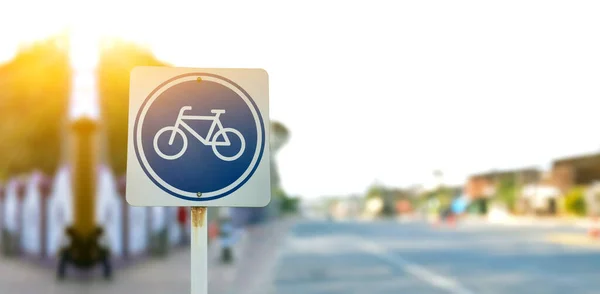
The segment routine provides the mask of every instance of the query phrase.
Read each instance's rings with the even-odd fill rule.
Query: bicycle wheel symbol
[[[245,148],[245,142],[244,138],[241,133],[237,130],[232,128],[225,128],[220,130],[214,135],[213,140],[212,149],[214,154],[220,159],[224,161],[233,161],[237,159],[242,155]],[[218,151],[218,147],[226,147],[232,144],[225,145],[215,144],[219,137],[223,137],[227,141],[231,142],[230,138],[227,134],[228,134],[237,136],[240,143],[240,149],[235,155],[228,157],[223,155]]]
[[[166,160],[174,160],[180,158],[184,154],[187,149],[188,141],[187,137],[183,131],[173,126],[169,126],[163,128],[155,135],[153,145],[154,143],[154,149],[160,157]],[[181,136],[183,142],[180,150],[173,155],[166,154],[160,149],[158,144],[160,136],[165,133],[170,131],[172,134]],[[173,142],[171,139],[168,146],[172,146]]]

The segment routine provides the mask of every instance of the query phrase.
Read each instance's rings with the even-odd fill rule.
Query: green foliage
[[[128,43],[117,43],[110,49],[106,49],[102,55],[99,64],[98,73],[102,119],[106,136],[106,141],[108,161],[113,171],[116,175],[123,175],[126,169],[127,147],[128,117],[129,93],[129,76],[132,69],[137,66],[162,66],[166,65],[156,59],[150,52],[139,47]]]
[[[296,197],[285,197],[281,204],[281,208],[284,213],[294,213],[298,211],[300,200],[300,198]]]
[[[289,136],[289,131],[287,127],[281,123],[276,121],[275,121],[271,123],[271,131],[274,133],[286,138]]]
[[[518,195],[519,187],[517,186],[517,182],[514,176],[508,176],[501,178],[497,186],[496,195],[498,200],[505,204],[510,211],[514,210],[518,199]]]
[[[0,67],[0,115],[2,121],[0,131],[0,179],[38,169],[48,174],[53,174],[59,165],[68,129],[66,125],[71,75],[67,52],[56,46],[55,40],[45,41],[24,50],[17,55],[14,60]],[[163,65],[147,51],[129,44],[121,43],[104,52],[101,58],[98,71],[99,76],[100,100],[103,126],[107,140],[108,161],[117,176],[125,173],[127,150],[127,143],[129,80],[130,69],[140,65]]]
[[[285,192],[281,187],[276,187],[278,188],[273,189],[272,193],[272,197],[275,199],[283,199],[287,197],[287,196]]]
[[[378,185],[372,185],[368,190],[365,198],[368,199],[370,199],[378,197],[382,197],[384,193],[384,188]]]
[[[296,212],[299,206],[300,198],[296,197],[291,197],[286,194],[284,190],[280,188],[277,188],[273,190],[272,194],[272,198],[278,200],[280,204],[279,208],[280,208],[283,213],[292,213]]]
[[[431,193],[430,199],[433,198],[437,198],[439,202],[441,207],[445,208],[450,206],[455,196],[452,191],[452,190],[446,187],[441,187],[435,191]]]
[[[418,208],[423,208],[428,206],[430,197],[430,192],[423,192],[421,193],[415,197],[413,205]]]
[[[566,194],[565,201],[565,209],[571,214],[579,216],[585,216],[587,209],[585,199],[585,187],[574,187]]]
[[[0,67],[0,116],[3,120],[0,129],[0,177],[4,178],[37,170],[52,175],[60,165],[64,126],[67,110],[70,75],[68,57],[65,52],[56,46],[55,39],[37,43],[28,48],[23,49],[14,59]]]

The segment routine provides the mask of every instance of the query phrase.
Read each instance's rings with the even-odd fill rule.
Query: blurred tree
[[[586,207],[585,196],[585,187],[578,186],[573,188],[566,194],[565,201],[565,207],[568,213],[579,216],[585,216],[587,211]]]
[[[276,187],[278,188],[274,188],[272,192],[272,198],[277,199],[282,199],[288,196],[286,194],[284,191],[281,187]]]
[[[422,208],[426,208],[429,202],[429,200],[431,197],[431,192],[429,191],[421,191],[414,199],[414,203],[415,207]]]
[[[385,188],[380,185],[376,184],[373,184],[368,190],[365,196],[366,199],[370,199],[378,197],[383,197],[384,189]]]
[[[274,121],[271,124],[271,144],[272,152],[276,153],[288,142],[290,134],[289,129],[284,125],[280,122]]]
[[[397,201],[402,200],[409,200],[411,203],[416,200],[409,196],[409,192],[401,189],[389,188],[377,183],[375,183],[369,187],[366,194],[364,198],[367,200],[377,198],[381,199],[383,202],[383,207],[381,213],[384,215],[392,215],[396,213],[396,205]]]
[[[271,149],[270,160],[270,164],[271,168],[270,172],[272,199],[268,207],[269,212],[271,216],[276,216],[283,212],[285,213],[284,208],[287,204],[288,199],[281,186],[280,180],[281,182],[276,156],[281,149],[285,146],[289,139],[290,134],[288,129],[280,122],[272,121],[270,127],[270,141],[269,141]]]
[[[299,197],[286,197],[282,203],[282,211],[285,213],[295,213],[297,212],[299,207],[300,199]]]
[[[128,123],[129,89],[129,76],[132,69],[137,66],[165,66],[166,64],[158,60],[150,51],[131,43],[120,41],[114,41],[110,47],[103,48],[98,68],[98,75],[99,91],[102,121],[104,126],[106,140],[105,144],[106,150],[107,160],[113,171],[117,175],[122,175],[126,172]]]
[[[270,203],[278,203],[280,210],[284,213],[293,213],[297,211],[300,199],[297,197],[291,197],[285,193],[285,191],[280,187],[276,187],[272,193],[272,199],[278,201],[273,201]]]
[[[32,171],[37,169],[49,175],[53,175],[60,164],[64,125],[66,119],[70,79],[70,73],[68,56],[62,47],[65,38],[57,37],[35,43],[27,47],[23,47],[12,60],[0,67],[0,116],[3,120],[0,129],[0,177],[4,178]]]
[[[518,187],[517,182],[516,175],[508,175],[500,178],[500,179],[497,185],[496,193],[496,197],[502,204],[506,205],[507,209],[511,212],[515,210],[518,197],[518,192],[520,187]]]
[[[456,195],[454,195],[453,190],[445,186],[441,186],[432,193],[432,197],[436,198],[438,200],[441,207],[446,208],[450,206],[452,202],[452,201]]]

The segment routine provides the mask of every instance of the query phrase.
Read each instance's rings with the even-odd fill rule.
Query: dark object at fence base
[[[169,235],[167,229],[164,229],[159,232],[151,235],[149,245],[150,243],[150,251],[152,256],[159,257],[163,257],[167,256],[169,249]]]
[[[3,229],[1,233],[2,233],[2,244],[1,244],[3,256],[4,255],[8,257],[14,257],[19,255],[20,253],[20,236],[18,233],[14,233],[9,231],[5,229]]]
[[[224,247],[226,248],[222,248],[221,255],[221,261],[226,264],[229,264],[233,262],[233,253],[231,248],[229,247]]]
[[[112,264],[110,258],[110,250],[100,244],[100,239],[103,234],[103,229],[99,228],[90,236],[83,236],[81,235],[71,228],[67,228],[67,234],[71,241],[69,245],[61,249],[59,255],[59,261],[57,271],[57,279],[64,279],[66,276],[66,271],[69,265],[71,265],[79,269],[86,270],[92,270],[96,265],[101,264],[103,268],[103,274],[104,278],[108,279],[112,278]]]

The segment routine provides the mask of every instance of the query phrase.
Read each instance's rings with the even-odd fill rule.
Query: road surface
[[[94,273],[82,276],[81,274],[70,275],[65,281],[56,282],[54,269],[41,267],[36,263],[19,259],[7,258],[0,255],[0,294],[10,294],[14,293],[25,294],[98,294],[102,293],[119,294],[190,294],[190,253],[189,248],[174,249],[168,257],[164,258],[140,260],[126,267],[116,270],[114,279],[110,281],[104,281],[101,276],[100,268]],[[247,229],[235,249],[237,262],[232,265],[225,265],[219,262],[219,248],[216,243],[209,247],[209,270],[208,274],[209,288],[209,293],[230,294],[256,293],[265,294],[261,292],[271,280],[271,273],[276,261],[273,254],[294,222],[293,220],[280,220],[272,223]]]
[[[464,294],[479,293],[513,293],[517,294],[556,293],[600,293],[600,244],[585,242],[585,230],[556,226],[496,226],[485,224],[462,224],[454,228],[436,227],[420,222],[400,223],[396,221],[352,222],[300,221],[293,226],[252,232],[244,250],[247,257],[235,267],[222,266],[212,259],[209,271],[210,293],[229,294],[386,294],[412,293],[419,294],[442,293]],[[114,281],[106,282],[97,276],[82,280],[70,279],[60,283],[55,281],[53,271],[23,261],[0,258],[0,293],[47,294],[72,294],[121,293],[167,294],[189,293],[189,251],[181,250],[164,259],[149,260],[118,271]]]
[[[274,278],[277,293],[294,294],[350,294],[447,293],[460,294],[483,293],[521,293],[525,294],[546,293],[600,293],[600,246],[581,243],[574,238],[568,243],[560,241],[568,236],[585,236],[585,230],[556,227],[512,227],[481,225],[460,225],[455,228],[441,227],[436,228],[424,223],[414,222],[401,224],[396,221],[383,221],[367,223],[353,222],[338,223],[321,221],[299,223],[289,235],[280,251]]]

